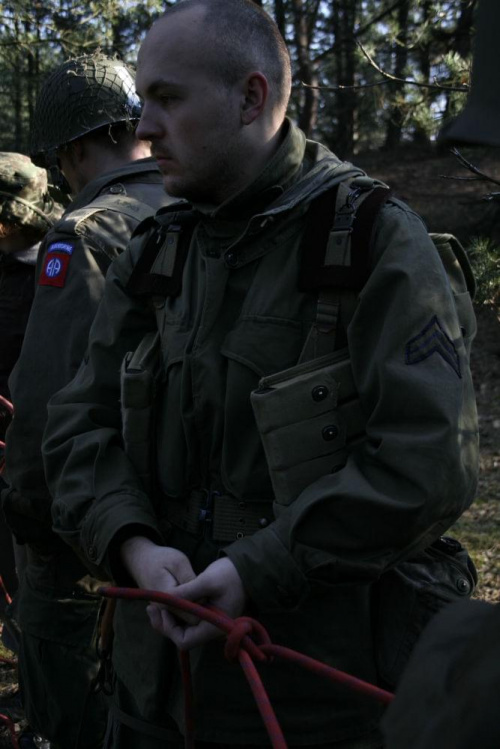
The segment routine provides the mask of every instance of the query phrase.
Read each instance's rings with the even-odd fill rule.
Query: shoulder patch
[[[72,245],[60,242],[57,242],[50,245],[45,256],[41,273],[38,281],[38,285],[51,286],[60,288],[64,287],[73,249]]]
[[[59,252],[63,252],[71,255],[74,249],[73,245],[63,242],[55,242],[48,245],[47,253]]]
[[[413,365],[423,361],[429,358],[434,354],[441,356],[444,361],[452,368],[459,378],[461,378],[461,370],[459,356],[453,342],[443,329],[436,315],[434,315],[429,322],[418,335],[411,339],[405,346],[405,361],[407,365]]]

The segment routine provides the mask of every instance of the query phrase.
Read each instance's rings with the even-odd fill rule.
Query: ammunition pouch
[[[348,353],[346,349],[328,356],[306,362],[261,380],[258,389],[251,394],[252,405],[264,448],[275,494],[274,512],[277,517],[281,508],[292,503],[305,488],[319,478],[343,468],[350,452],[364,437],[365,421],[353,377]],[[396,686],[418,637],[433,615],[448,603],[471,595],[477,582],[476,569],[465,548],[456,540],[444,536],[414,557],[401,562],[387,571],[372,585],[374,628],[374,645],[380,682],[391,690]]]
[[[151,493],[154,486],[154,453],[152,443],[155,420],[155,401],[162,376],[160,337],[158,332],[147,333],[135,351],[126,354],[122,363],[120,380],[121,386],[122,434],[125,451],[137,472],[147,492]]]
[[[477,571],[467,551],[457,540],[446,536],[440,538],[429,547],[410,559],[385,572],[373,586],[376,654],[379,677],[382,685],[393,690],[400,678],[415,644],[426,625],[439,610],[449,603],[471,596],[477,583]]]
[[[302,363],[273,375],[261,379],[258,389],[251,394],[252,407],[265,452],[275,496],[275,513],[279,515],[279,507],[289,505],[310,484],[319,477],[335,472],[345,465],[349,452],[364,436],[365,420],[356,390],[347,348],[330,355]]]

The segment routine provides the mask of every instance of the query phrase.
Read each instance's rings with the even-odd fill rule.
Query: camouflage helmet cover
[[[62,213],[62,207],[53,200],[49,194],[48,189],[47,175],[45,170],[34,165],[28,156],[12,152],[0,152],[0,224],[23,226],[46,233],[53,224]]]
[[[43,85],[38,96],[33,121],[30,150],[33,158],[37,163],[48,163],[44,157],[64,145],[89,132],[113,123],[128,121],[135,122],[140,118],[140,102],[135,91],[134,75],[124,63],[117,59],[112,59],[100,54],[82,56],[68,60],[56,69],[48,78]]]

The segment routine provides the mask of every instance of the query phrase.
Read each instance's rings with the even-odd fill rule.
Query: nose
[[[141,116],[136,131],[136,136],[139,140],[152,141],[161,137],[162,131],[161,125],[159,120],[155,113],[156,109],[153,103],[148,102],[144,102],[142,108]]]

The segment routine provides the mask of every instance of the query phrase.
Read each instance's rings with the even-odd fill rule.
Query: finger
[[[162,636],[171,638],[171,633],[177,630],[183,631],[185,624],[182,622],[165,607],[155,604],[149,604],[146,610],[152,626]]]
[[[163,607],[159,607],[155,604],[151,604],[146,608],[153,628],[162,635],[169,638],[180,650],[188,650],[192,648],[223,636],[221,630],[207,622],[201,621],[196,625],[192,626],[187,626],[179,622],[173,614]]]
[[[172,593],[179,598],[184,598],[190,601],[197,602],[208,599],[213,591],[211,590],[211,586],[208,586],[206,579],[203,575],[197,577],[176,587]]]
[[[178,553],[172,560],[168,562],[168,567],[170,571],[176,578],[179,584],[186,583],[196,578],[196,576],[188,559],[184,554]]]
[[[174,606],[170,606],[167,604],[163,604],[156,602],[150,602],[148,609],[150,607],[156,607],[160,611],[165,609],[178,621],[187,623],[188,624],[193,625],[198,624],[199,618],[193,614],[184,611]],[[171,593],[174,591],[168,591]]]
[[[169,622],[164,623],[165,629],[168,633],[167,635],[180,650],[187,650],[224,636],[220,629],[204,621],[200,621],[197,625],[184,627],[174,626]]]

